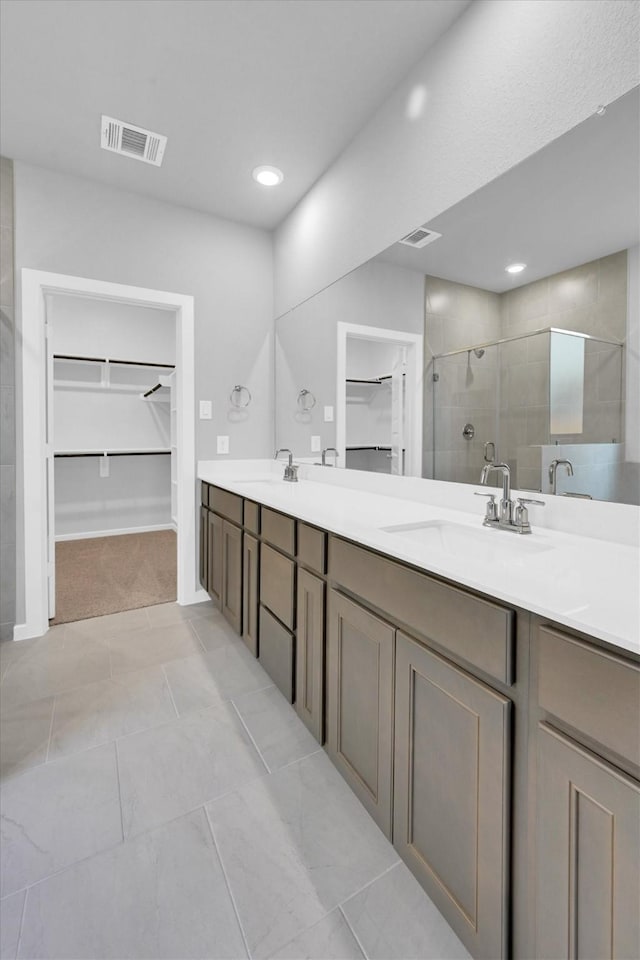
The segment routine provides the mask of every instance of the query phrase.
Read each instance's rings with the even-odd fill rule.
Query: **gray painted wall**
[[[15,162],[16,270],[32,268],[189,294],[195,297],[196,398],[213,400],[213,420],[197,422],[196,451],[197,459],[216,459],[216,434],[229,435],[231,457],[261,457],[273,454],[273,272],[271,236],[267,232],[128,193],[86,180]],[[235,419],[227,397],[236,383],[248,385],[254,400],[242,419]],[[18,585],[18,622],[22,613],[22,588]],[[21,533],[18,529],[18,569],[21,565],[20,548]]]
[[[14,236],[13,213],[13,166],[11,161],[0,157],[0,640],[11,639],[15,617],[15,530],[15,492],[16,488],[15,423],[14,312],[14,261],[13,246]]]
[[[640,23],[640,3],[599,0],[521,0],[507,4],[504,0],[475,0],[438,42],[430,49],[278,228],[275,238],[277,313],[285,312],[386,248],[420,224],[428,222],[592,115],[599,104],[609,104],[639,84],[640,74],[637,48]],[[411,113],[416,91],[425,108]]]
[[[325,423],[323,419],[323,406],[336,404],[337,322],[343,322],[422,334],[424,326],[424,277],[416,272],[382,262],[372,261],[359,268],[276,321],[276,445],[290,448],[297,457],[311,457],[310,439],[312,435],[320,435],[322,447],[334,446],[336,441],[335,422]],[[296,403],[300,389],[309,389],[316,397],[316,406],[308,413],[302,413]]]

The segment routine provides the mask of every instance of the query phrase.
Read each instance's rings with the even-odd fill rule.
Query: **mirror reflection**
[[[276,331],[276,445],[291,447],[296,459],[354,468],[478,484],[483,465],[496,460],[509,464],[514,488],[570,496],[640,503],[640,471],[637,442],[640,425],[638,405],[638,274],[640,266],[639,191],[639,99],[637,89],[493,182],[278,320]],[[297,401],[302,390],[312,394],[314,405]]]

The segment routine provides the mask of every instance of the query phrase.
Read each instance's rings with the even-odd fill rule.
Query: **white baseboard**
[[[20,624],[15,624],[13,630],[13,641],[19,641],[32,638],[31,637],[35,635],[25,622]]]
[[[56,535],[55,540],[56,542],[82,539],[97,538],[130,534],[134,534],[164,530],[172,530],[177,531],[177,527],[173,522],[167,524],[151,525],[135,527],[111,529],[85,532],[80,532]]]
[[[185,599],[177,601],[179,605],[186,606],[204,602],[211,599],[208,593],[203,589],[198,589],[197,591]]]

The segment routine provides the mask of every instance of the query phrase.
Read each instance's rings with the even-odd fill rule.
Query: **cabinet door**
[[[536,956],[542,958],[627,958],[640,956],[640,785],[542,723],[538,731]]]
[[[259,548],[258,541],[253,537],[245,533],[243,539],[243,640],[254,656],[258,657],[258,566]]]
[[[240,634],[242,630],[242,529],[224,519],[222,528],[223,544],[222,573],[222,588],[221,611],[235,631]]]
[[[330,594],[327,656],[327,750],[334,763],[387,837],[391,837],[392,791],[393,699],[393,665],[395,632],[392,627],[360,606],[332,589]]]
[[[322,580],[306,571],[298,568],[296,671],[296,711],[318,741],[323,743],[324,697],[324,600],[325,586]]]
[[[272,615],[268,609],[261,605],[259,615],[260,653],[259,659],[263,668],[283,694],[289,703],[293,703],[295,696],[295,639],[292,633],[288,630]]]
[[[215,603],[220,607],[222,594],[223,544],[222,527],[223,521],[221,517],[209,511],[208,516],[208,558],[207,562],[208,580],[208,592]]]
[[[500,958],[507,955],[509,793],[510,789],[509,740],[510,701],[398,631],[396,661],[394,846],[474,957]]]
[[[200,506],[200,531],[199,554],[199,577],[200,583],[204,589],[208,590],[208,511],[204,506]]]

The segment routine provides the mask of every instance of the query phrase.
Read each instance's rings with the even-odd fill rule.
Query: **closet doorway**
[[[45,299],[49,379],[47,432],[53,444],[53,477],[49,463],[49,525],[53,563],[49,579],[49,620],[53,625],[177,600],[177,548],[176,323],[175,312],[86,297],[50,293]]]
[[[53,616],[64,620],[116,611],[105,607],[104,584],[100,583],[93,598],[90,566],[100,551],[100,569],[113,571],[115,592],[122,591],[122,609],[162,600],[173,575],[171,564],[162,563],[164,584],[144,583],[140,568],[151,565],[153,556],[175,543],[175,587],[178,604],[193,603],[205,598],[196,580],[195,518],[196,506],[194,396],[193,297],[25,269],[22,273],[23,315],[23,383],[33,385],[24,390],[23,429],[25,584],[25,619],[14,630],[16,640],[45,633]],[[60,562],[70,562],[83,577],[77,586],[86,607],[78,612],[56,609],[56,551]],[[125,597],[127,577],[119,567],[130,564],[134,591]],[[69,601],[58,592],[59,606]]]
[[[422,335],[397,330],[338,322],[337,327],[337,365],[336,444],[340,463],[348,468],[380,473],[408,476],[422,476]]]

